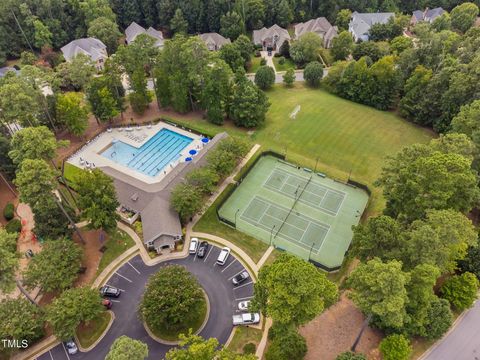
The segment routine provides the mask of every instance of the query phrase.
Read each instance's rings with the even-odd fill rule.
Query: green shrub
[[[279,57],[278,61],[279,65],[284,65],[285,63],[285,58],[283,57]]]
[[[5,227],[6,231],[10,233],[20,233],[22,229],[22,227],[21,223],[19,219],[11,219],[13,220],[9,221]]]
[[[274,57],[278,57],[276,58],[283,56],[281,54],[277,52],[277,53],[274,54]]]
[[[384,360],[409,360],[412,350],[409,339],[407,339],[404,335],[398,334],[393,334],[383,339],[380,344],[380,351],[382,355]]]
[[[3,214],[4,218],[8,221],[12,220],[14,216],[14,205],[11,203],[7,203],[4,209]]]
[[[253,343],[248,343],[244,345],[243,349],[243,353],[246,354],[255,354],[256,350],[256,345]]]
[[[473,302],[476,300],[479,283],[475,275],[469,272],[466,272],[460,275],[453,276],[445,282],[441,289],[442,297],[450,302],[452,306],[459,310],[464,310],[472,306]]]
[[[262,58],[260,61],[260,66],[265,66],[267,63],[266,59]]]
[[[335,360],[365,360],[367,359],[364,354],[359,353],[355,353],[348,351],[338,355]]]
[[[255,56],[256,57],[260,57],[261,56],[261,52],[259,51],[255,51],[254,57]]]
[[[286,359],[293,360],[300,360],[304,358],[307,351],[307,347],[305,339],[301,336],[293,326],[272,326],[269,336],[272,340],[272,341],[265,355],[265,360],[282,360]]]

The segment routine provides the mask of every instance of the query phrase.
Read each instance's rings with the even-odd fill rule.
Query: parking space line
[[[214,248],[212,245],[208,253],[207,254],[207,255],[204,260],[205,263],[209,255],[213,249]]]
[[[238,301],[241,301],[253,298],[254,297],[253,295],[251,296],[241,298],[237,298],[234,300]]]
[[[115,274],[123,278],[129,282],[132,283],[132,281],[126,277],[122,275],[117,272],[115,272]]]
[[[139,271],[128,261],[126,262],[139,274],[141,274],[140,271]]]
[[[249,282],[239,286],[235,287],[234,290],[237,289],[238,289],[253,283],[253,281],[251,281]]]
[[[231,280],[236,276],[246,270],[244,269],[243,267],[241,271],[240,269],[240,271],[229,278],[227,279],[230,280]]]
[[[70,358],[63,342],[62,341],[62,345],[68,360],[70,360]]]
[[[197,253],[195,253],[193,261],[195,262],[197,257]]]
[[[234,258],[234,260],[229,263],[231,264],[229,264],[221,271],[222,273],[226,270],[234,263],[238,260]]]
[[[51,350],[49,350],[49,353],[52,360],[54,360],[53,356],[51,352]]]
[[[117,300],[110,299],[110,301],[118,303],[121,303],[119,302],[121,301]]]

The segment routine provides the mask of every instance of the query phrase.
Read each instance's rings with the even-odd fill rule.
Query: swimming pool
[[[101,155],[115,162],[128,167],[149,176],[155,176],[163,170],[167,166],[179,158],[181,153],[194,139],[164,128],[159,131],[139,148],[133,146],[118,140],[112,142],[111,146],[101,153]]]

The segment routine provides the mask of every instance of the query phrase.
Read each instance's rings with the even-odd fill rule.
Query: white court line
[[[222,273],[226,270],[234,263],[238,260],[234,259],[232,262],[221,271]]]
[[[120,301],[119,300],[115,300],[111,299],[109,300],[116,303],[120,303]]]
[[[249,282],[244,284],[233,288],[235,289],[233,290],[239,289],[245,286],[249,285],[253,283],[253,281],[251,281]]]
[[[243,269],[229,278],[227,279],[229,280],[233,279],[233,278],[244,271],[245,271],[244,267]]]
[[[213,250],[214,246],[211,246],[209,252],[208,252],[206,257],[205,257],[204,261],[205,263],[207,259],[212,250]]]
[[[49,350],[49,353],[52,360],[54,360],[53,356],[51,352],[51,350]]]
[[[240,298],[236,298],[235,301],[241,301],[253,298],[254,297],[253,295],[251,296]]]
[[[126,277],[122,275],[117,272],[113,273],[123,278],[129,282],[132,283],[132,281]]]
[[[128,261],[126,262],[139,274],[141,274],[140,271],[139,271]]]
[[[70,360],[69,354],[68,353],[63,342],[62,341],[62,345],[68,360]]]

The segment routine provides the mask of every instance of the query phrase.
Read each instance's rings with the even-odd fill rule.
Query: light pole
[[[275,223],[272,227],[270,237],[270,246],[272,246],[273,236],[273,232],[276,226]]]
[[[237,215],[240,210],[241,209],[237,209],[235,213],[235,229],[237,226]]]
[[[361,337],[362,337],[363,333],[368,325],[371,319],[372,315],[370,314],[365,320],[360,331],[351,348],[351,352],[355,352],[357,346],[360,341]]]
[[[311,254],[314,246],[315,244],[315,242],[313,242],[310,249],[308,260],[310,261]]]

